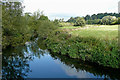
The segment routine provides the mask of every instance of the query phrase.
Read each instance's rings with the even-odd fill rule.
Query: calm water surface
[[[48,50],[44,50],[40,48],[42,46],[35,42],[30,42],[25,44],[27,45],[25,46],[13,48],[7,48],[7,49],[3,51],[3,62],[2,73],[3,79],[8,78],[103,78],[116,79],[120,79],[120,69],[114,69],[104,68],[100,66],[91,64],[92,63],[85,62],[75,59],[71,59],[65,56],[62,56],[58,54],[53,53],[55,54],[49,52]]]

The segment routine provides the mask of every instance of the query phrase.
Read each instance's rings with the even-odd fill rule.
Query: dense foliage
[[[29,40],[31,35],[29,30],[30,28],[26,26],[26,25],[25,21],[26,23],[25,17],[22,16],[22,12],[23,8],[21,3],[15,2],[17,3],[9,2],[5,2],[7,3],[3,3],[2,6],[2,15],[3,13],[2,18],[2,23],[3,33],[2,36],[3,34],[2,44],[4,49],[5,47],[10,45],[13,46],[14,46],[24,43]]]
[[[118,18],[120,15],[120,14],[116,13],[97,13],[99,14],[94,14],[90,16],[91,15],[87,15],[83,18],[85,18],[85,20],[90,20],[101,19],[106,16],[114,16]]]
[[[67,55],[71,58],[78,58],[84,61],[88,61],[97,63],[97,64],[109,67],[116,68],[120,68],[120,55],[118,52],[117,39],[110,40],[104,39],[106,40],[101,39],[97,39],[93,37],[76,37],[72,36],[66,32],[64,30],[63,32],[58,30],[57,29],[59,25],[59,20],[50,21],[47,16],[46,16],[39,12],[35,12],[34,14],[28,14],[30,13],[23,14],[23,8],[21,3],[17,2],[5,2],[7,3],[2,3],[3,6],[2,11],[2,24],[3,30],[2,39],[2,43],[4,50],[7,46],[11,46],[14,47],[20,45],[24,45],[25,43],[26,42],[31,40],[35,38],[40,38],[46,44],[47,48],[54,52],[59,53],[63,55]],[[107,14],[104,18],[104,16],[99,19],[100,18],[95,18],[91,19],[94,21],[89,21],[86,23],[91,22],[89,23],[93,24],[93,22],[96,24],[107,24],[105,25],[119,23],[113,15],[111,16],[107,16]],[[85,20],[83,18],[79,17],[74,17],[76,18],[69,18],[71,19],[67,21],[69,22],[73,22],[76,26],[84,26],[85,24]]]
[[[86,23],[84,18],[80,17],[74,17],[76,18],[71,17],[67,22],[74,23],[74,26],[85,26]]]
[[[106,16],[102,18],[102,23],[106,25],[114,24],[118,21],[117,20],[115,16]]]
[[[84,18],[86,22],[86,24],[102,24],[105,25],[103,24],[108,25],[120,24],[119,19],[120,14],[116,13],[97,13],[99,14],[94,14],[90,16],[91,15],[86,15]],[[74,17],[72,17],[66,22],[70,22],[75,23],[77,18],[79,17],[72,18]],[[112,18],[112,17],[116,17],[116,19],[112,19],[112,22],[110,18]],[[109,16],[109,19],[107,20],[104,19],[107,17]],[[107,22],[107,23],[106,24],[106,22]],[[108,24],[108,22],[109,22],[109,23]]]
[[[81,17],[77,18],[74,25],[77,26],[85,26],[86,22],[85,22],[84,18],[79,18]]]
[[[84,61],[88,61],[96,63],[100,65],[101,65],[114,68],[120,68],[120,55],[118,51],[118,49],[117,40],[111,40],[97,39],[93,37],[72,37],[68,34],[64,32],[59,34],[56,37],[52,38],[50,38],[46,39],[46,43],[48,50],[49,48],[52,52],[56,53],[60,53],[62,55],[66,55],[70,57],[71,58],[76,58],[80,59]]]
[[[7,48],[5,47],[10,46],[14,47],[18,45],[24,45],[25,43],[26,42],[39,36],[45,37],[45,38],[49,36],[49,34],[52,34],[52,30],[54,30],[58,27],[53,23],[55,22],[51,22],[48,18],[48,17],[43,15],[42,13],[38,11],[33,14],[28,13],[24,14],[23,13],[23,8],[21,3],[19,2],[4,2],[6,3],[2,3],[2,15],[3,13],[2,18],[3,19],[2,22],[3,32],[2,37],[3,35],[2,44],[3,48]]]

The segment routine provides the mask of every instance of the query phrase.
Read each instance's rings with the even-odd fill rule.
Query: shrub
[[[78,26],[82,26],[80,27],[85,26],[86,22],[85,22],[84,18],[79,18],[81,17],[77,18],[75,24],[73,25]]]

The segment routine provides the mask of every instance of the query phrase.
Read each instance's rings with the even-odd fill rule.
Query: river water
[[[24,46],[23,46],[12,48],[8,48],[5,50],[3,50],[2,65],[2,77],[3,79],[12,78],[98,78],[105,79],[103,78],[114,79],[120,79],[120,69],[112,69],[99,66],[98,65],[87,62],[82,61],[77,59],[70,59],[70,58],[66,56],[62,56],[59,54],[51,53],[46,49],[44,49],[44,50],[39,47],[42,45],[39,45],[35,42],[29,42]]]

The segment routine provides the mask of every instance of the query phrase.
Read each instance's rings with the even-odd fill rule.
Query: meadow
[[[61,27],[59,28],[63,30],[70,31],[68,32],[74,36],[87,37],[93,37],[103,39],[118,39],[118,25],[86,25],[86,26],[81,28],[80,26],[74,27],[76,26],[67,26]]]

